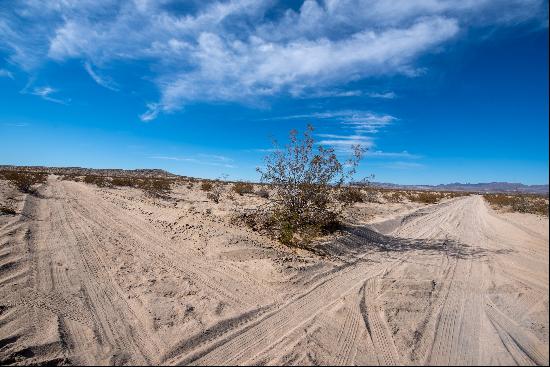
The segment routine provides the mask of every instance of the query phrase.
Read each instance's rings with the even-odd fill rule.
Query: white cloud
[[[359,146],[363,148],[370,149],[374,144],[372,137],[367,136],[363,135],[349,135],[327,134],[318,134],[319,137],[323,138],[323,140],[319,140],[318,144],[323,145],[329,145],[333,147],[337,152],[346,153],[352,152],[354,146]]]
[[[323,90],[310,92],[306,90],[304,97],[309,98],[324,98],[345,97],[357,97],[363,95],[363,92],[359,90],[341,90],[335,89],[337,90]]]
[[[57,90],[49,86],[44,86],[42,87],[35,87],[30,93],[34,95],[38,96],[45,100],[56,103],[61,104],[67,104],[68,102],[69,101],[61,99],[53,97],[52,98],[52,94],[54,94],[58,92]]]
[[[156,155],[147,157],[151,159],[168,160],[182,162],[186,162],[195,164],[204,165],[214,166],[228,168],[237,168],[232,162],[234,161],[231,158],[219,155],[203,154],[197,154],[193,156],[174,156]]]
[[[135,74],[136,79],[146,78],[155,82],[160,93],[159,100],[149,105],[148,111],[141,115],[141,120],[152,120],[162,112],[174,111],[194,101],[232,101],[257,104],[259,99],[281,94],[302,97],[318,93],[341,97],[361,95],[360,91],[346,91],[345,85],[349,82],[376,76],[392,74],[416,75],[425,71],[416,61],[420,55],[435,52],[465,29],[475,26],[503,26],[535,19],[546,28],[546,3],[542,0],[401,0],[389,2],[382,0],[306,0],[298,11],[270,12],[273,7],[280,5],[271,0],[238,0],[195,2],[197,9],[188,13],[171,10],[172,0],[120,2],[112,0],[54,1],[22,0],[0,10],[0,48],[7,51],[9,61],[27,71],[37,70],[42,64],[51,60],[62,62],[69,59],[82,59],[89,75],[99,84],[110,89],[119,89],[105,73],[110,63],[141,62],[150,67],[149,75]],[[375,98],[394,98],[391,92],[371,94]]]
[[[102,77],[97,74],[93,69],[90,63],[85,61],[84,66],[84,67],[87,72],[94,81],[101,86],[102,86],[113,91],[118,91],[119,89],[116,83],[109,77]]]
[[[294,115],[272,118],[269,120],[285,120],[294,119],[307,120],[315,123],[315,120],[323,120],[338,123],[339,127],[344,131],[351,131],[351,133],[343,134],[328,134],[324,133],[316,135],[324,139],[318,142],[320,144],[333,146],[338,151],[347,153],[351,152],[354,145],[360,145],[364,148],[371,149],[375,146],[373,136],[398,119],[396,117],[386,114],[377,114],[371,111],[355,110],[338,110],[336,111],[315,112],[307,114]]]
[[[359,132],[364,133],[377,133],[382,128],[397,120],[396,117],[386,114],[377,114],[370,111],[354,110],[341,110],[337,111],[318,112],[307,114],[295,115],[271,118],[275,120],[300,119],[305,120],[330,120],[338,122]]]
[[[148,103],[147,106],[147,111],[139,115],[140,120],[144,122],[147,122],[156,119],[160,111],[159,105],[156,103]]]
[[[368,151],[366,155],[370,157],[392,158],[413,159],[419,159],[420,155],[412,154],[406,151],[398,152],[388,152],[377,150],[375,151]]]
[[[396,94],[394,92],[390,91],[389,92],[385,92],[381,93],[377,92],[371,92],[367,94],[369,97],[374,98],[388,99],[392,99],[396,98]]]

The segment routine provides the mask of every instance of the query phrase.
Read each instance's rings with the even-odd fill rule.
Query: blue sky
[[[358,177],[374,174],[377,181],[411,184],[502,181],[548,184],[548,2],[538,0],[420,1],[339,0],[278,1],[270,0],[190,1],[11,1],[0,2],[0,164],[134,168],[163,168],[178,174],[214,178],[226,173],[232,179],[257,179],[255,169],[269,151],[273,137],[283,142],[289,130],[313,124],[317,141],[335,148],[344,159],[354,143],[370,148],[358,172]]]

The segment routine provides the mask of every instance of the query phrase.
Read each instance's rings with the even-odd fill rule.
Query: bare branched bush
[[[238,182],[233,185],[232,190],[236,193],[241,196],[245,194],[251,194],[254,192],[254,188],[252,184],[247,182]]]
[[[343,164],[338,159],[333,149],[314,144],[313,134],[313,127],[308,126],[301,139],[295,129],[290,132],[289,141],[285,148],[279,148],[275,142],[275,151],[264,159],[266,164],[263,169],[258,168],[262,181],[271,184],[274,192],[269,198],[272,205],[270,210],[279,240],[284,244],[296,246],[309,241],[320,234],[333,231],[337,228],[341,212],[346,204],[339,201],[334,195],[340,195],[342,185],[352,177],[363,154],[363,150],[358,146],[354,147],[352,158]]]
[[[47,178],[47,174],[43,173],[32,172],[2,171],[2,177],[7,180],[10,184],[19,190],[20,192],[30,194],[36,194],[36,190],[35,185],[45,183]]]
[[[207,198],[212,201],[216,203],[216,204],[219,203],[221,196],[221,186],[217,185],[215,185],[207,194]]]

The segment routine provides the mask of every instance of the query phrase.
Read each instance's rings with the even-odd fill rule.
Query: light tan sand
[[[0,216],[0,363],[5,364],[57,363],[78,364],[431,364],[548,364],[548,219],[532,215],[495,213],[479,196],[462,197],[431,206],[360,204],[348,214],[357,217],[357,226],[338,238],[327,238],[318,248],[332,255],[325,258],[306,252],[295,252],[257,234],[235,221],[232,215],[238,208],[257,206],[259,198],[250,195],[230,200],[226,194],[220,205],[209,202],[202,190],[177,187],[168,199],[151,199],[134,189],[104,189],[51,176],[38,197],[17,195],[0,181],[1,200],[18,203],[19,216]]]

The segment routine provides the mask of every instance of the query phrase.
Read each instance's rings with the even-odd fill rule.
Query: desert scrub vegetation
[[[91,175],[86,175],[83,180],[84,183],[89,184],[93,184],[99,187],[110,187],[111,183],[109,179],[103,176]]]
[[[213,183],[210,190],[207,193],[207,198],[217,204],[220,202],[220,198],[221,198],[224,186],[225,185],[221,182],[216,182],[215,184]]]
[[[150,196],[160,196],[164,195],[171,190],[171,180],[166,178],[152,178],[146,177],[142,178],[116,177],[110,178],[105,176],[95,175],[86,175],[84,178],[84,182],[88,184],[94,184],[99,187],[131,187],[143,190],[147,194]]]
[[[346,204],[362,203],[366,201],[366,197],[362,189],[358,187],[350,186],[342,187],[342,188],[338,195],[338,200]]]
[[[0,203],[0,215],[13,215],[17,214],[15,210],[11,207],[6,205],[1,205]]]
[[[403,202],[404,198],[404,197],[400,192],[396,191],[392,192],[384,192],[383,194],[383,198],[389,203],[399,203]]]
[[[201,190],[206,192],[207,194],[207,199],[217,204],[220,200],[223,189],[223,184],[220,180],[214,181],[207,181],[205,180],[201,182],[200,188]]]
[[[252,184],[247,182],[237,182],[233,184],[232,190],[239,195],[242,196],[245,194],[250,194],[254,193],[254,188]]]
[[[36,190],[35,185],[45,183],[47,178],[47,174],[39,172],[30,172],[8,171],[1,172],[1,177],[9,182],[13,186],[18,190],[23,193],[32,194],[36,194]]]
[[[509,210],[515,212],[536,214],[539,215],[548,216],[549,203],[548,197],[544,196],[524,194],[486,194],[484,195],[485,200],[495,208]]]
[[[268,199],[270,195],[268,191],[265,189],[261,189],[255,192],[255,194],[259,197],[266,199]]]
[[[212,190],[214,185],[213,184],[212,182],[208,181],[202,181],[200,187],[202,191],[204,191],[208,192]]]
[[[166,195],[171,189],[172,182],[170,179],[160,178],[146,178],[144,179],[140,179],[136,180],[135,187],[140,189],[150,196],[154,196],[158,197]]]
[[[267,212],[258,214],[281,243],[290,246],[302,247],[308,244],[317,236],[332,232],[339,228],[341,215],[344,207],[350,202],[338,200],[343,191],[350,189],[343,184],[350,181],[363,154],[364,150],[359,146],[354,146],[352,158],[342,164],[337,157],[334,149],[315,144],[312,134],[314,128],[309,125],[301,138],[296,130],[292,130],[289,135],[289,143],[283,148],[279,148],[276,142],[274,152],[265,157],[265,168],[258,168],[262,183],[270,184],[273,192],[269,197]]]
[[[426,204],[433,204],[438,203],[441,199],[445,198],[445,194],[441,192],[433,192],[422,191],[418,192],[409,192],[407,193],[407,197],[410,201],[415,202]]]
[[[172,181],[170,179],[162,178],[155,178],[145,177],[141,178],[119,177],[114,177],[111,181],[112,186],[131,187],[143,190],[147,195],[154,197],[159,197],[164,195],[171,190],[171,185]]]

